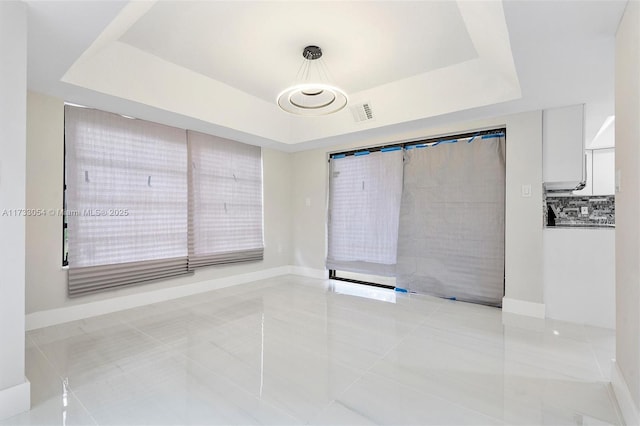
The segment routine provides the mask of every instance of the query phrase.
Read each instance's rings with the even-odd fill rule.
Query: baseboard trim
[[[291,273],[291,266],[287,265],[243,274],[203,281],[195,283],[113,298],[82,304],[31,313],[26,315],[25,322],[26,330],[32,330],[119,311],[188,296],[227,287],[289,274]]]
[[[544,319],[545,317],[545,304],[532,302],[516,299],[511,298],[503,297],[502,302],[502,312]]]
[[[623,375],[617,363],[613,361],[611,382],[614,395],[616,399],[625,423],[627,425],[636,425],[640,424],[640,412],[634,401]]]
[[[299,266],[295,266],[291,265],[290,268],[290,273],[294,275],[298,275],[311,278],[324,279],[329,279],[329,271],[325,269],[318,269],[306,267]]]
[[[6,389],[0,390],[0,420],[7,419],[30,409],[30,383],[25,376],[25,381],[15,386]]]

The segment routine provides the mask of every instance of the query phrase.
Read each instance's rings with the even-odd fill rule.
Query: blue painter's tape
[[[450,300],[455,301],[458,299],[455,297],[448,297],[447,299]]]
[[[419,145],[415,145],[415,148],[419,149],[424,148],[426,148],[430,145],[425,144],[421,144]]]
[[[408,290],[403,288],[395,287],[395,291],[398,292],[404,293],[408,293]]]
[[[497,133],[495,134],[483,135],[482,138],[483,139],[499,138],[504,136],[504,133]]]
[[[478,135],[474,135],[467,143],[472,143]]]
[[[405,146],[404,149],[406,150],[410,150],[414,149],[414,146],[412,145],[410,146]]]
[[[362,151],[356,152],[353,154],[356,156],[361,156],[370,154],[370,151],[368,151],[364,150],[366,151]]]
[[[444,141],[438,141],[432,144],[433,147],[440,145],[440,144],[453,143],[457,142],[457,140],[450,141],[446,140],[442,140]]]
[[[346,156],[346,154],[335,154],[334,156],[333,154],[331,158],[336,159],[345,158]]]
[[[456,143],[459,141],[456,139],[452,139],[454,140],[448,140],[440,141],[437,143],[448,144]]]
[[[402,147],[400,146],[395,146],[397,147],[392,147],[382,148],[381,151],[384,152],[398,151],[402,149]]]

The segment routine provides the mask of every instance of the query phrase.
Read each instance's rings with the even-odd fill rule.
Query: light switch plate
[[[531,185],[529,184],[524,185],[523,183],[521,190],[522,197],[527,197],[525,198],[531,197],[532,193]]]

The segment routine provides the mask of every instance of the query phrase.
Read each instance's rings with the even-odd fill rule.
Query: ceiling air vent
[[[371,120],[373,119],[373,113],[372,108],[370,102],[363,102],[365,103],[358,104],[351,107],[351,109],[355,122],[361,122]]]

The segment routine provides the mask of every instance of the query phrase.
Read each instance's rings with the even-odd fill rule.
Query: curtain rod
[[[364,148],[359,148],[351,150],[335,152],[329,155],[329,159],[334,158],[341,158],[353,155],[363,155],[360,153],[368,153],[380,151],[386,152],[419,145],[431,144],[440,142],[451,141],[457,139],[464,139],[489,135],[502,134],[506,135],[506,128],[497,128],[493,129],[449,135],[431,138],[386,144]]]

